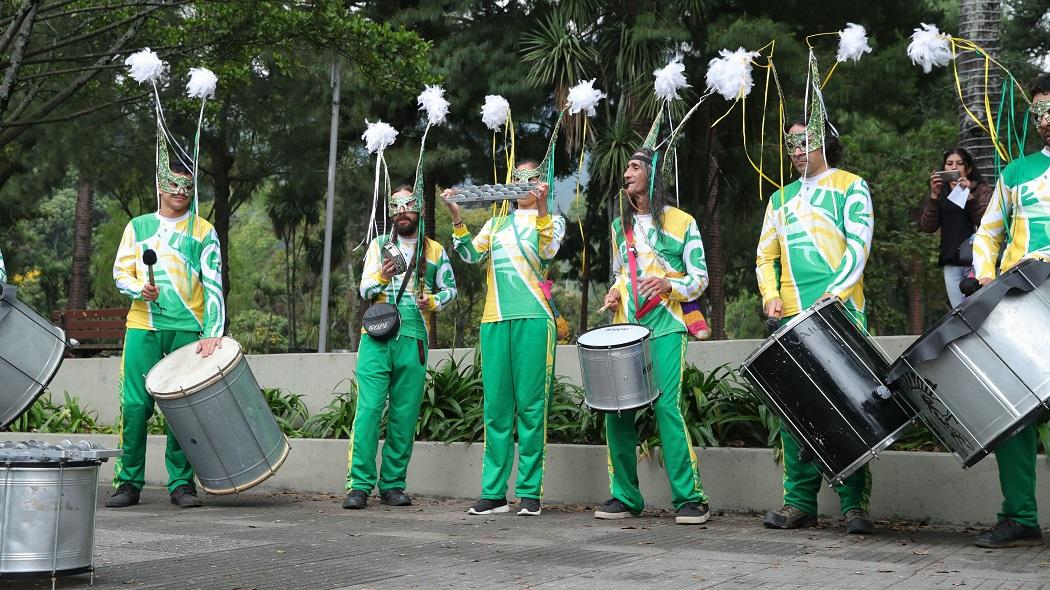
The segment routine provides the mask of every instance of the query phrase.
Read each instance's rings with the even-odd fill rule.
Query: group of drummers
[[[532,184],[511,209],[492,216],[479,229],[466,226],[453,188],[442,193],[452,219],[451,247],[465,263],[486,265],[487,293],[480,328],[480,353],[484,398],[484,450],[480,498],[467,510],[470,515],[509,513],[508,482],[517,448],[516,507],[518,515],[541,515],[548,413],[559,324],[546,273],[565,237],[565,219],[548,210],[550,150],[544,160],[518,163],[513,180]],[[677,524],[703,524],[710,518],[710,503],[702,485],[698,458],[680,409],[680,391],[687,340],[696,327],[690,310],[709,282],[697,220],[674,205],[660,174],[656,124],[650,138],[632,154],[624,172],[619,214],[611,226],[614,281],[602,304],[613,316],[612,323],[643,325],[651,360],[650,377],[657,394],[648,405],[604,413],[611,496],[593,510],[596,519],[639,517],[645,504],[638,482],[636,411],[654,412]],[[364,509],[377,487],[382,505],[411,506],[406,477],[424,390],[432,315],[456,298],[456,282],[446,248],[422,234],[422,184],[417,176],[416,186],[403,185],[386,199],[393,230],[368,244],[359,295],[373,305],[386,304],[396,307],[397,325],[365,325],[355,366],[359,395],[349,444],[344,509]],[[195,212],[193,169],[163,157],[157,174],[158,211],[132,219],[125,229],[113,266],[115,284],[131,301],[119,380],[121,457],[115,460],[114,490],[104,505],[117,509],[138,504],[144,482],[147,422],[154,412],[154,399],[146,389],[146,374],[168,354],[192,343],[201,358],[220,350],[226,317],[221,281],[219,240],[212,226]],[[770,195],[755,256],[764,313],[785,332],[809,310],[835,306],[858,332],[866,329],[863,277],[874,230],[872,199],[865,179],[837,167],[844,152],[836,133],[823,118],[803,117],[783,128],[785,149],[800,178]],[[1034,123],[1047,147],[1012,162],[1003,170],[972,241],[975,280],[984,287],[1024,259],[1050,260],[1050,93],[1050,75],[1043,74],[1030,89]],[[834,482],[847,533],[870,534],[876,529],[868,511],[873,478],[865,460],[837,472],[815,458],[803,432],[822,425],[794,423],[790,410],[781,410],[784,474],[783,506],[765,513],[762,525],[779,530],[817,526],[817,495],[824,477]],[[1009,547],[1043,543],[1035,504],[1037,430],[1029,423],[995,445],[997,460],[1004,502],[996,525],[976,536],[979,547]],[[200,507],[192,466],[169,429],[165,457],[171,502],[180,507]],[[807,380],[804,374],[782,382],[777,396]],[[378,468],[379,438],[385,412],[385,439]],[[0,256],[0,283],[7,279]],[[948,186],[966,181],[966,171]]]

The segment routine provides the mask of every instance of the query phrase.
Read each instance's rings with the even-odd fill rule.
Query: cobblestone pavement
[[[598,522],[583,506],[549,506],[540,517],[519,517],[513,513],[484,517],[466,515],[470,501],[418,499],[412,508],[382,507],[374,497],[366,511],[346,511],[338,506],[342,496],[248,493],[227,497],[206,497],[206,508],[181,511],[172,507],[162,489],[146,489],[141,506],[120,510],[98,509],[94,589],[233,590],[379,588],[597,588],[604,590],[647,588],[883,588],[1050,589],[1050,550],[1047,546],[993,551],[972,546],[973,532],[915,525],[881,523],[877,536],[846,536],[841,520],[822,522],[820,528],[801,531],[763,530],[756,516],[716,515],[703,526],[675,525],[670,511],[648,511],[642,518]],[[58,589],[88,588],[88,575],[59,578]],[[0,581],[0,588],[50,588],[50,581]]]

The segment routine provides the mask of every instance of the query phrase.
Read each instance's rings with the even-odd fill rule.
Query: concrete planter
[[[992,523],[999,508],[1000,496],[994,456],[965,472],[952,454],[917,452],[885,452],[872,465],[874,482],[871,508],[874,518],[924,519],[957,525]],[[715,510],[757,512],[781,505],[781,467],[774,463],[772,449],[711,448],[697,450],[705,489]],[[483,447],[479,444],[416,442],[407,482],[410,493],[439,497],[476,498],[480,492],[480,475]],[[609,497],[606,449],[602,446],[572,445],[549,445],[544,485],[545,503],[599,503]],[[344,493],[347,440],[293,439],[290,457],[277,474],[259,486],[259,490]],[[648,506],[671,507],[666,474],[658,463],[643,458],[639,463],[639,476]],[[148,485],[165,485],[164,437],[150,436],[148,445],[146,474]],[[93,436],[4,433],[0,438],[11,440],[33,438],[50,441],[86,438],[108,446],[117,446],[117,436],[106,435]],[[819,500],[822,514],[838,514],[837,500],[830,488],[823,487]],[[1037,496],[1044,509],[1041,524],[1050,527],[1050,486],[1042,485]],[[1041,456],[1037,464],[1038,477],[1044,482],[1050,481],[1050,461]],[[106,462],[100,473],[100,481],[111,480],[113,462]],[[513,472],[508,497],[513,497]]]

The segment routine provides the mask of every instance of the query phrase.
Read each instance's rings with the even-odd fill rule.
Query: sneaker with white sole
[[[676,524],[703,524],[707,522],[710,516],[709,505],[705,503],[688,502],[680,507],[676,512],[676,516],[675,520]]]
[[[519,502],[520,508],[517,515],[537,516],[541,514],[541,505],[539,500],[534,498],[521,498]]]
[[[468,510],[468,514],[475,515],[486,515],[509,512],[510,508],[506,499],[489,499],[481,498]]]

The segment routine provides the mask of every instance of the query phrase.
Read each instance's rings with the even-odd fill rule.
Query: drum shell
[[[901,437],[914,418],[915,411],[894,397],[887,401],[877,401],[874,395],[882,386],[890,364],[871,340],[857,328],[840,302],[833,300],[809,308],[767,339],[741,366],[741,373],[752,385],[802,449],[813,454],[813,461],[828,482],[840,483]]]
[[[65,351],[65,337],[62,330],[52,325],[32,309],[14,297],[14,289],[8,285],[0,302],[0,429],[4,429],[30,407],[43,392],[60,367]]]
[[[290,449],[287,439],[281,431],[244,356],[239,354],[234,362],[214,379],[191,392],[173,395],[152,393],[170,428],[186,455],[202,488],[209,493],[219,495],[239,492],[257,485],[272,475],[283,463]]]
[[[903,357],[896,363],[907,363],[911,369],[896,383],[926,423],[962,462],[964,467],[973,466],[1008,438],[1045,415],[1050,394],[1050,286],[1050,280],[1032,291],[1006,294],[974,332],[950,342],[936,358],[913,365]]]
[[[98,462],[82,462],[61,466],[57,463],[21,464],[0,464],[0,508],[3,512],[0,524],[0,577],[39,574],[71,574],[90,570],[93,563],[93,549],[98,477]]]
[[[592,410],[608,412],[628,411],[649,405],[660,395],[654,384],[649,334],[638,341],[620,346],[597,347],[577,345],[586,403]]]

